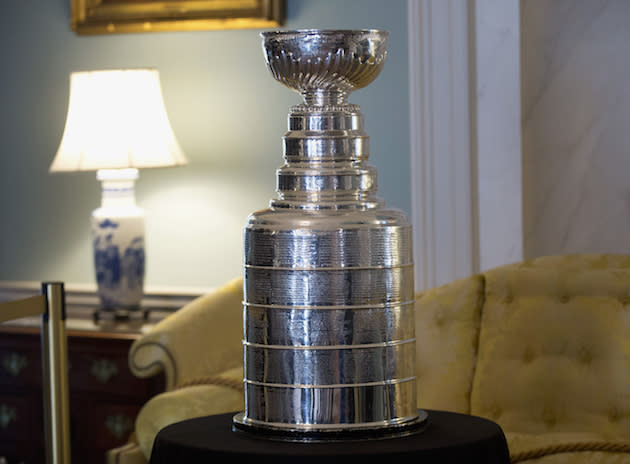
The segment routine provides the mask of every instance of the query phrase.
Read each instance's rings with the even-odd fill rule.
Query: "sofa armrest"
[[[470,398],[476,359],[484,292],[484,276],[475,275],[416,294],[416,304],[417,396],[418,408],[437,409],[469,414],[471,409]]]
[[[147,464],[147,459],[146,457],[137,443],[130,442],[115,449],[109,450],[106,454],[106,464]]]
[[[129,366],[134,375],[141,377],[150,377],[162,371],[165,373],[167,391],[177,385],[198,378],[214,375],[243,365],[242,337],[242,302],[243,298],[242,279],[237,278],[217,290],[196,299],[158,323],[147,333],[133,343],[129,353]]]
[[[163,428],[174,423],[193,418],[243,410],[244,404],[243,386],[242,382],[243,374],[242,368],[238,367],[208,378],[193,381],[191,385],[157,395],[147,402],[140,412],[136,420],[136,435],[139,445],[147,459],[149,459],[157,433]]]

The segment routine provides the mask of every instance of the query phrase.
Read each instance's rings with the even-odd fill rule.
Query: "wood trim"
[[[131,332],[118,332],[114,330],[108,331],[104,331],[100,330],[95,326],[93,330],[87,330],[67,329],[66,333],[68,337],[79,338],[90,338],[114,340],[129,340],[134,341],[142,336],[141,331]],[[22,334],[40,336],[41,334],[41,327],[38,325],[13,325],[6,323],[8,324],[0,324],[0,334]]]
[[[153,287],[145,290],[144,304],[148,309],[164,311],[175,311],[196,298],[211,291],[211,289],[176,287]],[[95,285],[68,283],[64,285],[66,294],[66,303],[69,308],[78,308],[95,309],[99,307],[99,302]],[[33,281],[0,281],[0,302],[9,301],[25,298],[40,294],[41,283]]]

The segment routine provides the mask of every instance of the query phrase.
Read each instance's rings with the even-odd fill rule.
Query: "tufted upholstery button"
[[[624,306],[626,306],[630,305],[630,297],[629,295],[625,295],[627,296],[622,297],[619,299],[620,303]]]
[[[499,418],[502,414],[502,408],[497,405],[496,405],[490,410],[490,414],[495,420]]]
[[[514,298],[512,294],[507,294],[503,299],[503,303],[507,304],[511,304],[513,302]]]
[[[613,407],[609,410],[609,414],[608,414],[610,422],[618,422],[620,418],[620,415],[618,409],[614,407]]]
[[[552,410],[549,408],[545,408],[543,411],[542,416],[543,422],[549,427],[553,427],[556,423],[557,422],[556,417]]]
[[[592,355],[591,351],[587,348],[586,347],[582,347],[579,351],[578,356],[579,361],[583,364],[591,364],[592,360]]]
[[[524,351],[523,356],[523,363],[528,364],[532,362],[534,358],[534,353],[531,347],[528,346]]]
[[[570,299],[570,297],[569,296],[565,294],[560,297],[560,302],[563,303],[568,303]]]
[[[445,319],[444,311],[441,308],[435,313],[434,318],[434,322],[437,327],[441,327],[444,325]]]

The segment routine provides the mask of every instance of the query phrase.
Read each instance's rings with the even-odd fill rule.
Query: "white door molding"
[[[498,265],[522,259],[522,209],[520,129],[519,0],[408,0],[411,165],[412,177],[412,220],[414,231],[415,286],[417,290],[434,287]]]
[[[471,180],[468,42],[468,3],[457,0],[408,0],[409,33],[411,166],[412,174],[412,219],[414,230],[415,285],[417,290],[433,287],[472,273],[474,268],[471,197]]]

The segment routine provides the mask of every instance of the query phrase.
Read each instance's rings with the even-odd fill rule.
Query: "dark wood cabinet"
[[[106,451],[127,442],[134,429],[135,419],[140,409],[149,398],[164,390],[164,378],[160,376],[149,379],[138,379],[128,369],[128,354],[130,346],[141,334],[94,328],[93,330],[67,330],[68,342],[72,463],[104,463]],[[44,464],[45,451],[43,425],[43,405],[40,332],[38,327],[11,326],[3,324],[0,328],[0,457],[4,457],[9,464]]]

